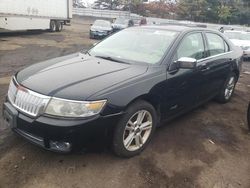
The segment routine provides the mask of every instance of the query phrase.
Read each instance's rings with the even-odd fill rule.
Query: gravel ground
[[[83,187],[139,187],[200,188],[250,188],[250,135],[247,128],[246,117],[247,104],[250,99],[250,62],[244,62],[243,70],[233,98],[230,103],[222,105],[212,101],[181,117],[171,122],[167,123],[156,131],[152,141],[144,152],[140,155],[130,159],[121,159],[114,156],[111,151],[105,148],[65,155],[45,151],[33,145],[18,137],[5,127],[0,112],[0,188],[11,187],[19,188],[39,187],[43,188],[52,187],[78,188]],[[97,41],[88,39],[89,25],[93,20],[87,18],[75,17],[71,26],[66,26],[62,33],[34,32],[17,32],[0,34],[0,104],[4,100],[10,76],[18,70],[28,65],[44,60],[78,51],[89,47]]]

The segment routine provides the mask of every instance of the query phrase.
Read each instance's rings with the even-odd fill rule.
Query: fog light
[[[67,152],[71,151],[71,144],[69,142],[55,141],[50,141],[50,149],[53,150],[63,152]]]

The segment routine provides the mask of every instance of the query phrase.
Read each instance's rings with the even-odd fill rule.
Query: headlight
[[[106,103],[106,100],[94,101],[88,102],[84,101],[64,100],[65,99],[52,98],[46,108],[45,113],[51,115],[65,117],[87,117],[95,115],[99,113],[103,108]]]

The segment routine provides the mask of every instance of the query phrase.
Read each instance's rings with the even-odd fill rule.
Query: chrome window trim
[[[215,58],[220,56],[229,54],[233,52],[233,51],[230,50],[230,51],[218,54],[211,56],[198,60],[197,59],[197,63],[200,63],[207,60]]]

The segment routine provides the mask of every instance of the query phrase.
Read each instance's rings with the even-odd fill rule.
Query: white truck
[[[73,8],[72,0],[0,0],[0,29],[11,30],[35,30],[39,29],[44,30],[48,29],[52,32],[58,31],[62,31],[63,25],[70,21],[72,17],[72,6]]]

